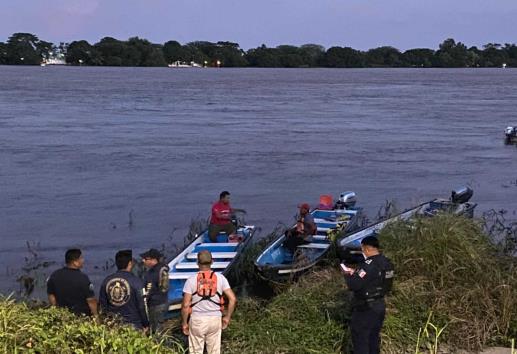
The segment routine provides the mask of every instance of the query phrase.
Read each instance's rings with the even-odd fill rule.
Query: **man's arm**
[[[97,300],[93,297],[91,298],[87,298],[86,300],[91,313],[93,317],[98,317],[98,304]]]
[[[189,335],[189,331],[188,318],[189,317],[192,300],[192,294],[183,292],[183,297],[181,310],[182,326],[182,330],[185,335]]]
[[[228,298],[228,306],[226,315],[222,317],[222,329],[226,329],[228,326],[236,306],[237,300],[235,295],[231,288],[229,288],[223,291],[224,295]]]
[[[149,327],[149,322],[143,295],[144,288],[142,283],[138,282],[135,287],[136,298],[139,314],[144,331]]]
[[[48,294],[48,299],[51,306],[57,306],[57,302],[56,298],[54,294]]]

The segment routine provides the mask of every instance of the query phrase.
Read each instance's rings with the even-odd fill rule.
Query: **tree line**
[[[307,44],[299,46],[283,45],[272,48],[265,45],[245,51],[236,43],[225,41],[216,42],[196,41],[183,44],[173,40],[159,45],[142,38],[134,37],[122,41],[111,37],[102,38],[99,42],[92,44],[85,40],[55,44],[39,39],[36,35],[28,33],[14,33],[5,43],[0,41],[0,64],[9,65],[38,65],[43,61],[59,58],[72,65],[109,66],[164,66],[177,61],[189,63],[193,62],[209,66],[240,67],[280,67],[289,68],[312,67],[347,68],[395,67],[499,67],[504,65],[517,68],[517,46],[513,43],[489,43],[480,48],[475,46],[469,47],[451,38],[444,40],[437,49],[418,48],[402,51],[390,46],[384,46],[363,51],[347,47],[334,46],[328,49],[316,44]]]

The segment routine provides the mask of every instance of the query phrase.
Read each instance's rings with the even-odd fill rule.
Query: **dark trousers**
[[[385,305],[383,300],[379,300],[359,309],[353,309],[350,324],[354,354],[380,354],[380,334],[385,316]]]
[[[167,310],[168,306],[167,304],[160,304],[162,305],[151,306],[148,308],[149,314],[149,321],[150,325],[151,333],[154,334],[162,330],[162,324],[164,321],[165,314]]]
[[[290,251],[294,253],[296,250],[298,246],[309,243],[309,242],[304,240],[304,235],[299,233],[295,230],[289,229],[291,230],[286,231],[285,233],[285,237],[286,237],[284,242],[283,245],[285,247]]]

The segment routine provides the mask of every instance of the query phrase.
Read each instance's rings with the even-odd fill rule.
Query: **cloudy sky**
[[[174,38],[182,43],[197,40],[219,41],[226,40],[237,42],[245,49],[261,45],[274,46],[281,44],[300,45],[306,43],[316,43],[329,47],[335,45],[366,49],[383,45],[391,45],[403,50],[418,47],[436,48],[445,38],[452,37],[469,45],[481,45],[489,42],[512,43],[517,42],[517,0],[22,0],[0,0],[0,41],[5,41],[13,32],[29,32],[37,35],[44,40],[55,42],[85,39],[93,43],[105,36],[111,36],[123,40],[135,35],[159,44]]]

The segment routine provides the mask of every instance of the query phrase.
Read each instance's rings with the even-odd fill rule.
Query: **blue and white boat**
[[[319,261],[323,259],[329,250],[333,241],[330,236],[332,233],[336,233],[338,238],[358,228],[362,213],[362,208],[355,208],[356,198],[355,193],[351,192],[346,192],[341,194],[340,199],[331,210],[317,208],[310,212],[314,218],[317,228],[317,234],[312,236],[311,242],[298,246],[296,252],[293,253],[284,246],[284,242],[286,238],[284,234],[280,235],[268,245],[255,261],[255,267],[260,277],[268,281],[282,283],[298,276],[316,265]]]
[[[249,244],[256,230],[256,226],[239,226],[236,233],[240,236],[238,242],[229,242],[228,237],[225,233],[220,233],[217,237],[217,242],[211,242],[208,235],[208,229],[199,235],[180,253],[175,258],[169,262],[169,291],[168,295],[169,303],[169,311],[176,312],[181,309],[181,305],[183,294],[183,289],[186,279],[198,273],[197,256],[198,252],[205,250],[209,250],[212,254],[213,259],[212,270],[221,273],[227,277],[229,277],[239,257]]]
[[[380,231],[388,225],[396,221],[404,221],[416,216],[433,216],[440,212],[445,212],[472,218],[477,204],[468,202],[473,194],[473,190],[467,187],[463,187],[452,191],[450,199],[434,199],[404,211],[390,218],[374,223],[348,235],[338,241],[338,252],[341,258],[347,263],[356,263],[363,260],[361,249],[361,240],[368,236],[377,236]]]

